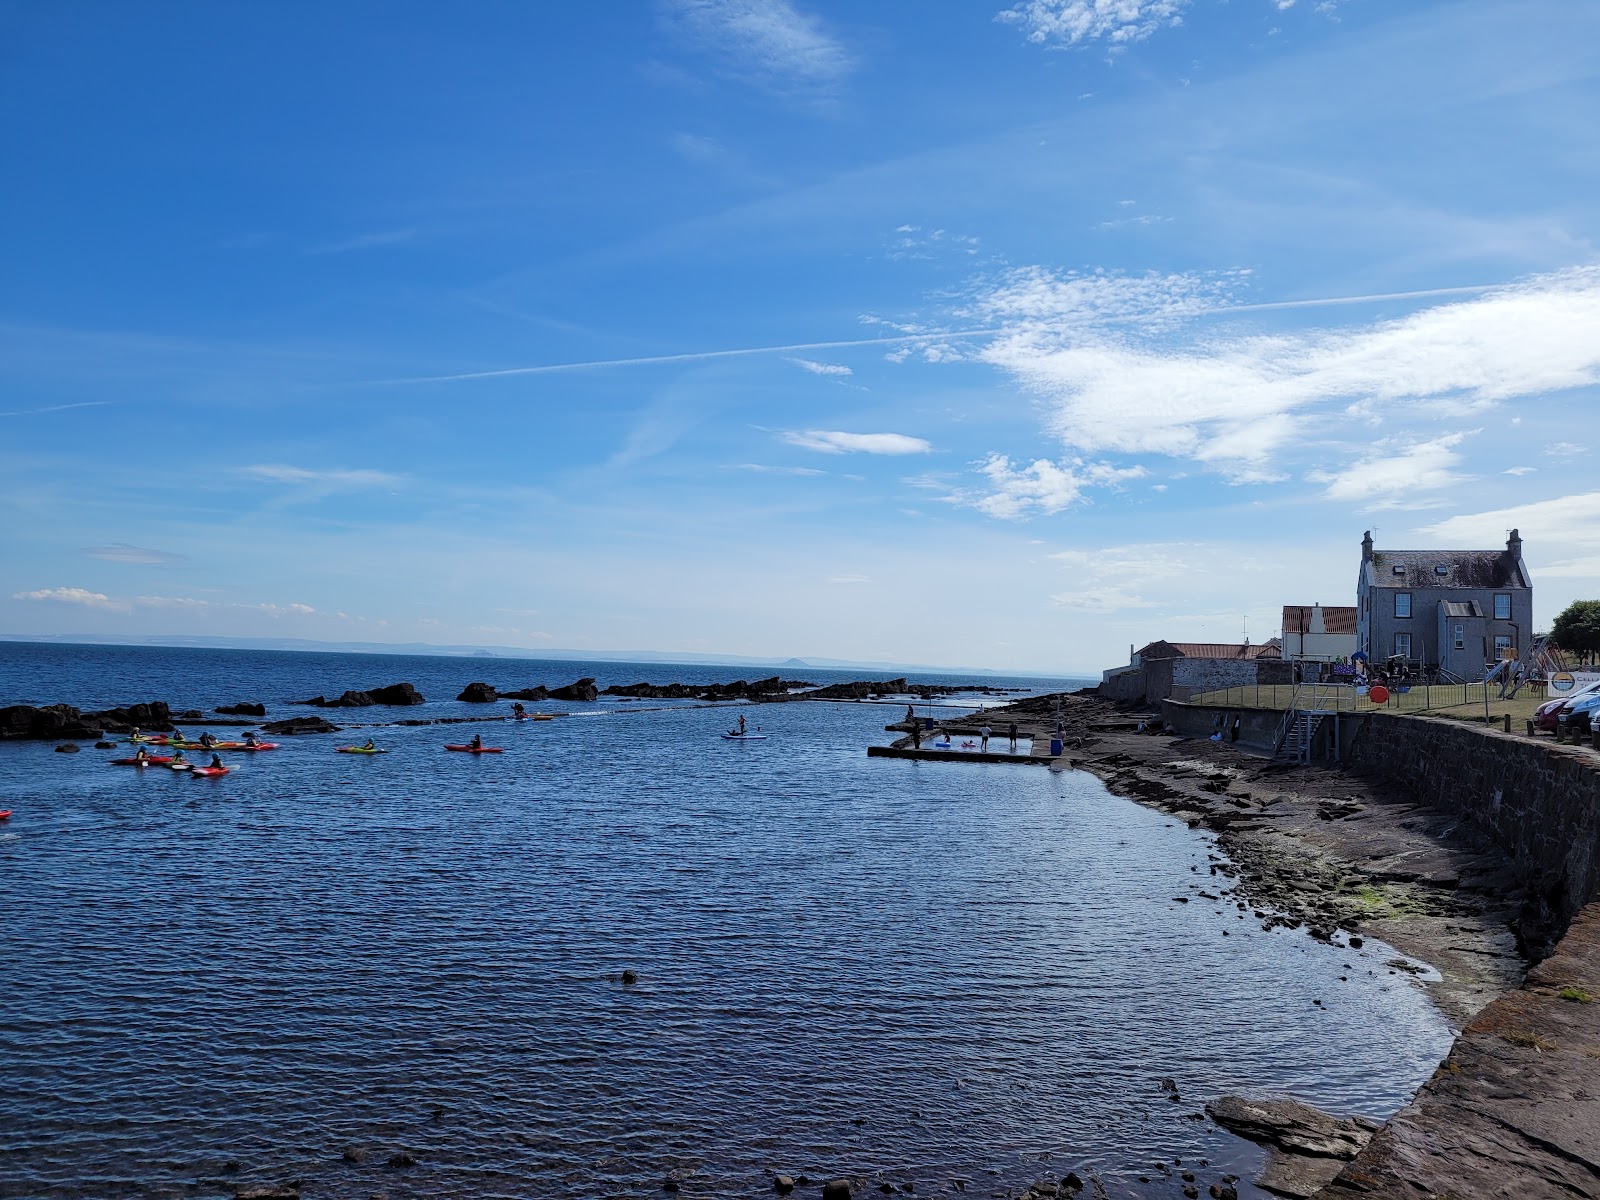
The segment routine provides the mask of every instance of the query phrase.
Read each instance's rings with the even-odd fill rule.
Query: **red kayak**
[[[9,819],[12,814],[12,810],[0,810],[0,822]]]
[[[217,767],[205,766],[203,767],[193,767],[189,772],[192,776],[219,777],[228,773],[231,768],[225,767]]]
[[[171,763],[173,756],[148,755],[144,758],[130,757],[110,760],[112,765],[125,765],[134,766],[159,765]]]
[[[445,744],[445,750],[452,751],[474,753],[502,753],[504,748],[484,746],[478,747],[467,744]]]

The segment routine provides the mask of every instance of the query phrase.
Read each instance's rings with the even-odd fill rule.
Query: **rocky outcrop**
[[[264,704],[257,702],[241,702],[231,705],[219,706],[214,711],[219,715],[263,717],[267,714]]]
[[[420,705],[426,700],[408,681],[364,691],[348,690],[336,699],[331,700],[318,696],[297,703],[323,708],[332,707],[346,708],[379,706],[403,706]]]
[[[549,692],[548,698],[564,701],[591,702],[597,700],[600,694],[593,677],[584,677],[565,687],[555,689]]]
[[[497,692],[500,698],[535,702],[549,699],[550,693],[543,685],[512,691],[505,691]]]
[[[495,688],[484,682],[473,682],[468,684],[456,698],[459,702],[478,703],[493,703],[499,698]]]
[[[1334,1178],[1369,1142],[1379,1125],[1360,1118],[1336,1118],[1294,1100],[1263,1100],[1225,1095],[1205,1106],[1206,1114],[1220,1126],[1237,1135],[1268,1146],[1271,1151],[1267,1167],[1257,1182],[1263,1188],[1280,1195],[1298,1198],[1310,1197]]]
[[[735,699],[762,699],[786,695],[793,691],[817,686],[803,681],[788,681],[775,676],[753,681],[736,680],[728,683],[655,685],[643,682],[631,685],[610,685],[602,694],[621,697],[656,699],[689,699],[714,702]]]
[[[136,728],[148,731],[169,731],[172,727],[171,713],[167,704],[158,701],[86,713],[70,705],[62,704],[40,707],[21,705],[0,709],[0,739],[64,740],[69,739],[95,740],[105,733],[129,734]]]
[[[1600,905],[1598,901],[1579,913],[1551,955],[1529,971],[1525,986],[1491,1003],[1463,1029],[1447,1059],[1415,1097],[1319,1195],[1320,1200],[1369,1200],[1376,1196],[1543,1197],[1600,1197]]]
[[[802,694],[802,699],[864,699],[887,695],[918,694],[930,698],[937,693],[956,689],[925,688],[921,689],[909,688],[904,677],[885,681],[856,681],[825,686]]]
[[[318,716],[298,717],[264,724],[262,728],[267,734],[292,736],[307,734],[336,732],[341,728]]]

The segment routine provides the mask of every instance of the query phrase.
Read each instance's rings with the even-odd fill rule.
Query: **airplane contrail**
[[[656,365],[762,355],[886,345],[901,345],[997,336],[1010,331],[1004,327],[943,331],[939,332],[689,352],[674,354],[558,363],[431,376],[410,377],[373,381],[376,385],[445,383],[636,366]],[[1169,315],[1191,318],[1242,313],[1478,294],[1503,285],[1469,285],[1463,286],[1366,295],[1302,299],[1220,306]],[[1105,323],[1123,323],[1141,320],[1146,313],[1099,318]]]

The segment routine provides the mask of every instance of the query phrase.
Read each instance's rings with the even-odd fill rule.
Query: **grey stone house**
[[[1518,531],[1512,530],[1503,550],[1467,551],[1375,551],[1370,531],[1364,535],[1357,598],[1357,643],[1376,662],[1400,657],[1413,667],[1438,667],[1466,679],[1482,679],[1487,666],[1502,657],[1505,650],[1524,652],[1532,640],[1532,593]]]

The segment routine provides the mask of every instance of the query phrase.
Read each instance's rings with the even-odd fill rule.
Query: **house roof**
[[[1281,640],[1274,638],[1259,644],[1185,643],[1172,643],[1162,639],[1148,644],[1136,653],[1142,660],[1176,658],[1223,659],[1227,660],[1250,661],[1261,658],[1282,658]]]
[[[1357,631],[1357,607],[1321,606],[1326,633],[1354,635]],[[1285,634],[1291,633],[1309,632],[1312,621],[1313,606],[1285,605],[1282,614],[1282,628]]]
[[[1480,551],[1374,551],[1372,558],[1372,587],[1405,590],[1432,588],[1511,589],[1531,586],[1519,561],[1506,550]]]

